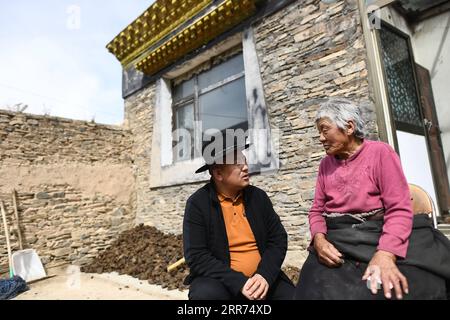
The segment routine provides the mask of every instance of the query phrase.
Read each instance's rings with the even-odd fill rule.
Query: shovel
[[[12,194],[14,209],[17,230],[20,250],[13,253],[11,258],[12,271],[14,274],[19,276],[27,282],[41,279],[47,277],[45,270],[39,257],[37,253],[34,249],[23,249],[23,244],[21,234],[20,226],[17,203],[17,195],[16,190],[13,189]]]

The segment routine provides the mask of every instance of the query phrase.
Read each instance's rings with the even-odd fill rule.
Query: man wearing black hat
[[[242,151],[250,146],[244,142],[239,143],[232,137],[223,134],[203,147],[203,154],[206,164],[197,170],[196,173],[209,170],[211,181],[198,190],[187,200],[183,224],[184,255],[191,272],[184,282],[190,284],[189,299],[196,300],[237,300],[242,299],[257,300],[268,299],[291,300],[294,292],[294,285],[280,269],[287,250],[287,234],[266,193],[260,189],[249,184],[249,175],[247,161]]]

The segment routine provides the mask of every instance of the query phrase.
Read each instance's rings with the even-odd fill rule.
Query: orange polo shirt
[[[220,202],[225,223],[229,247],[231,262],[231,269],[242,273],[249,277],[253,276],[256,271],[261,258],[254,235],[252,231],[249,223],[245,215],[245,211],[242,193],[240,193],[234,200],[218,193],[218,198]]]

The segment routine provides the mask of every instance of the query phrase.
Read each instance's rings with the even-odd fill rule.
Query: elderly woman
[[[388,144],[377,141],[370,141],[364,138],[364,124],[359,107],[344,99],[334,99],[321,104],[316,117],[316,124],[320,135],[319,139],[328,155],[321,161],[316,185],[314,202],[309,214],[311,237],[310,253],[302,268],[294,299],[389,299],[393,298],[428,299],[446,299],[446,279],[450,279],[450,241],[433,227],[427,215],[413,216],[409,188],[398,156]]]

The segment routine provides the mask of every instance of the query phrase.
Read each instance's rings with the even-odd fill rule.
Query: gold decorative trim
[[[192,51],[208,42],[229,29],[241,22],[254,13],[256,9],[255,0],[226,0],[218,7],[201,17],[156,48],[147,54],[135,64],[136,69],[147,74],[153,74]]]
[[[160,40],[178,26],[190,19],[213,2],[211,0],[156,0],[144,13],[128,26],[107,45],[107,49],[125,66],[141,54],[153,44]]]

